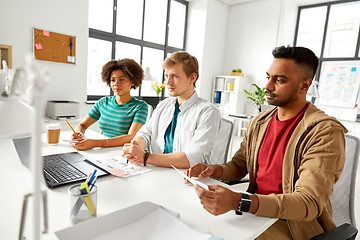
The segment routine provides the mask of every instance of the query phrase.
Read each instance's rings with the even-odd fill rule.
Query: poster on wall
[[[333,61],[331,62],[323,62],[321,70],[320,78],[319,83],[319,97],[318,104],[323,105],[336,107],[349,108],[353,108],[355,107],[359,89],[360,79],[360,61]]]

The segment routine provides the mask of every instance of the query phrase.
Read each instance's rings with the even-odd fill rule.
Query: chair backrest
[[[345,134],[346,149],[345,158],[345,163],[343,171],[339,179],[334,186],[334,191],[330,198],[332,206],[333,214],[333,219],[337,227],[338,226],[344,223],[350,223],[356,227],[354,207],[355,187],[357,169],[360,149],[360,140],[356,137],[351,135]]]
[[[216,140],[215,141],[214,146],[211,152],[209,162],[206,163],[208,164],[219,164],[226,163],[227,161],[228,153],[233,133],[233,124],[234,123],[229,120],[222,118],[220,124],[220,128],[216,136]]]
[[[151,116],[153,112],[153,108],[149,103],[148,106],[148,112],[146,122],[148,122],[151,117]]]

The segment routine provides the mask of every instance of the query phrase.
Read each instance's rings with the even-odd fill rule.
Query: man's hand
[[[213,165],[206,165],[201,163],[197,163],[197,164],[187,170],[185,174],[189,177],[197,177],[200,179],[210,177],[215,171],[215,166]],[[187,184],[188,182],[185,178],[185,183]]]
[[[133,140],[129,143],[124,145],[123,150],[121,155],[125,158],[129,160],[132,163],[130,164],[138,165],[144,163],[145,151],[142,150],[140,146],[136,140]]]
[[[200,201],[204,208],[206,210],[210,213],[217,216],[218,215],[223,214],[231,210],[237,210],[239,202],[241,198],[241,194],[232,191],[224,187],[217,185],[210,185],[208,191],[197,185],[196,184],[195,189],[199,197]]]

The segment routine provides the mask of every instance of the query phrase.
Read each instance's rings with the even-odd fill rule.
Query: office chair
[[[343,171],[339,179],[334,186],[334,191],[330,198],[333,210],[333,219],[337,227],[334,229],[311,238],[311,240],[347,240],[347,239],[351,240],[355,239],[358,231],[356,227],[354,207],[355,189],[356,176],[359,156],[360,148],[360,140],[354,136],[346,134],[345,136],[346,146],[345,163]]]
[[[227,162],[228,153],[232,137],[233,131],[233,122],[224,118],[221,118],[220,128],[216,136],[216,140],[215,141],[214,146],[211,152],[209,162],[205,163],[208,164],[222,164]]]
[[[149,103],[148,106],[148,112],[146,122],[148,122],[151,117],[151,116],[153,112],[153,108]]]

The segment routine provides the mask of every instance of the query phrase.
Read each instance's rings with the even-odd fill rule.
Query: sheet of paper
[[[191,183],[195,186],[196,185],[198,185],[203,188],[207,190],[209,190],[208,186],[205,184],[192,178],[190,178],[184,174],[179,170],[176,167],[172,166],[176,171]]]
[[[144,173],[152,170],[150,169],[134,165],[127,163],[127,159],[120,157],[117,159],[113,158],[99,159],[88,159],[96,165],[104,169],[113,175],[117,176],[118,177],[127,177]]]
[[[136,240],[141,240],[145,239],[150,240],[169,240],[167,239],[175,240],[192,239],[203,240],[207,240],[213,235],[198,232],[194,230],[185,224],[175,217],[166,212],[163,208],[159,207],[159,208],[150,213],[139,220],[128,225],[121,227],[97,237],[91,240],[101,240],[120,239],[120,238]]]

